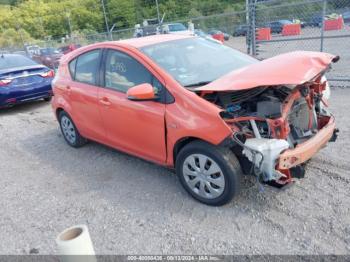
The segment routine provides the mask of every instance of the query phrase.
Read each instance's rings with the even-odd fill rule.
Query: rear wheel
[[[202,141],[195,141],[187,145],[182,149],[177,157],[176,164],[176,171],[183,186],[189,194],[199,201],[208,205],[219,206],[227,203],[239,192],[240,186],[240,180],[242,173],[239,163],[237,159],[230,149],[218,147]]]
[[[71,146],[77,148],[82,146],[87,143],[87,139],[81,136],[73,121],[69,115],[66,112],[62,111],[59,114],[59,120],[61,131],[67,143]]]

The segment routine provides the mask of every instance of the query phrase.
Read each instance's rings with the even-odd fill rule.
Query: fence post
[[[256,0],[248,0],[247,2],[248,6],[247,11],[248,12],[247,16],[248,20],[247,19],[248,30],[246,38],[247,46],[247,53],[250,54],[254,55],[256,54],[256,50],[255,45],[256,45],[255,32],[255,7]]]
[[[321,40],[320,51],[323,52],[324,46],[324,32],[325,20],[327,5],[327,0],[323,0],[323,3],[322,18],[321,35]]]
[[[257,1],[256,0],[252,0],[252,11],[251,20],[252,20],[251,24],[252,28],[252,55],[255,56],[257,55],[256,48],[256,5]]]
[[[249,26],[248,29],[246,36],[247,53],[248,54],[250,54],[250,43],[249,39],[250,35],[250,28],[249,30],[250,24],[250,20],[249,16],[250,18],[249,12],[250,14],[250,4],[249,6],[250,1],[248,0],[246,0],[246,10],[245,8],[246,14],[246,22],[245,24]]]
[[[256,0],[250,0],[247,2],[248,6],[247,10],[248,14],[247,16],[248,20],[247,22],[248,26],[248,30],[246,38],[247,46],[247,53],[256,56],[256,4],[257,4]]]

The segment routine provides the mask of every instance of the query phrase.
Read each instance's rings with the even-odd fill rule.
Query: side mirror
[[[148,83],[144,83],[133,87],[129,89],[128,90],[126,94],[128,99],[134,101],[141,101],[154,100],[156,97],[153,87]]]

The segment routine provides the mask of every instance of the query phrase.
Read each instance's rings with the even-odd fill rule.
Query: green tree
[[[25,44],[30,43],[31,43],[35,40],[30,36],[30,34],[23,29],[16,30],[12,28],[6,30],[1,33],[0,38],[0,47],[5,48],[15,48],[13,47],[22,48]]]

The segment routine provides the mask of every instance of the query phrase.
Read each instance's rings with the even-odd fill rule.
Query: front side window
[[[78,57],[75,68],[75,80],[79,82],[88,83],[86,84],[96,85],[97,83],[97,74],[99,66],[100,56],[100,50],[94,50],[83,54]]]
[[[161,67],[176,79],[179,83],[185,87],[196,87],[211,82],[232,71],[257,62],[257,60],[247,55],[212,40],[196,37],[192,38],[170,41],[148,46],[141,48],[141,51],[147,55]]]
[[[139,62],[130,56],[121,52],[114,50],[109,50],[106,58],[105,75],[105,87],[117,90],[126,93],[128,89],[139,84],[148,83],[152,84],[152,74]]]

